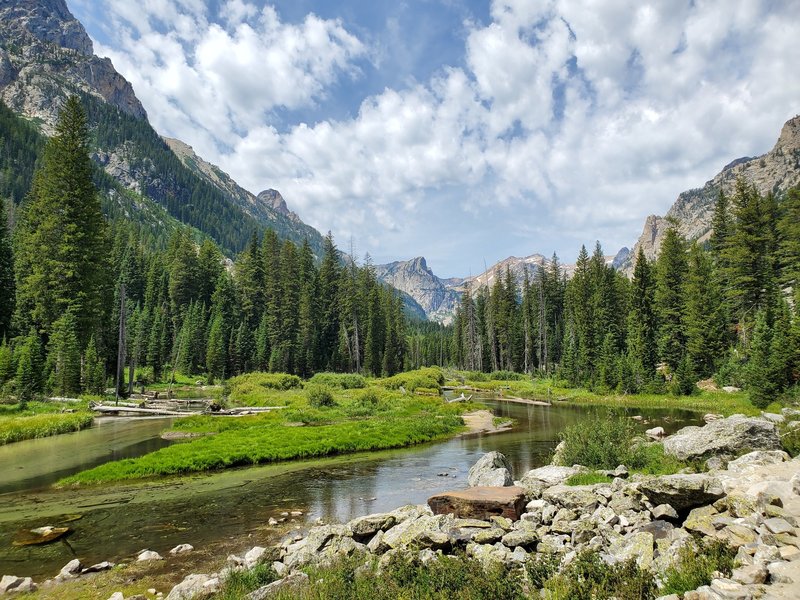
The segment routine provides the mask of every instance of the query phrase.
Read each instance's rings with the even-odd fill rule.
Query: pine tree
[[[15,376],[15,372],[13,352],[10,344],[8,344],[4,336],[0,345],[0,395],[2,395],[2,387]]]
[[[667,229],[656,265],[655,305],[658,321],[658,344],[660,359],[674,371],[678,366],[685,351],[685,335],[684,324],[685,296],[684,285],[687,269],[686,249],[685,242],[678,232],[676,226],[673,224]]]
[[[105,366],[101,358],[98,354],[94,337],[92,337],[87,346],[84,355],[82,380],[84,390],[89,393],[94,394],[103,394],[106,382],[105,371]]]
[[[686,346],[692,370],[703,377],[708,377],[713,373],[716,360],[723,356],[727,346],[727,321],[722,304],[722,295],[717,285],[717,281],[713,274],[712,264],[708,254],[697,245],[693,245],[689,253],[688,272],[685,289],[686,299],[685,322]]]
[[[784,201],[781,206],[781,214],[778,226],[780,237],[778,251],[780,271],[780,279],[783,284],[791,286],[796,290],[800,288],[800,188],[795,187],[789,190]]]
[[[10,335],[15,303],[15,289],[13,255],[11,243],[8,233],[4,202],[0,198],[0,338],[4,338]]]
[[[651,266],[640,246],[635,265],[631,295],[631,305],[628,320],[628,355],[631,361],[632,375],[638,389],[653,378],[657,361],[657,330],[655,310],[655,284]]]
[[[214,380],[221,380],[225,378],[225,373],[227,349],[226,333],[222,314],[218,312],[213,317],[209,331],[206,352],[206,368],[210,378]]]
[[[41,342],[39,336],[32,328],[19,351],[16,379],[17,394],[20,406],[24,407],[32,399],[43,391],[43,366]]]
[[[53,394],[61,396],[75,396],[81,391],[81,360],[80,349],[76,332],[77,323],[73,313],[69,309],[61,318],[54,322],[48,346],[48,365],[49,377],[48,386]]]
[[[777,387],[771,376],[770,354],[772,345],[772,332],[768,322],[767,311],[762,309],[757,313],[754,327],[749,359],[746,368],[746,382],[752,404],[759,408],[764,408],[776,398]]]
[[[60,114],[55,133],[46,146],[41,167],[37,170],[31,190],[21,209],[22,214],[15,233],[16,256],[17,320],[24,327],[32,326],[48,335],[54,322],[70,308],[77,319],[77,335],[85,340],[98,325],[102,310],[102,293],[105,271],[103,246],[105,226],[92,176],[86,117],[79,100],[74,96],[68,99]]]

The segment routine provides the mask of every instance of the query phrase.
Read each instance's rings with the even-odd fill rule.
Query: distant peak
[[[420,256],[421,257],[416,257],[410,261],[411,265],[422,270],[428,271],[428,267],[425,258]]]
[[[257,199],[261,202],[265,204],[276,212],[285,216],[291,216],[292,212],[288,209],[288,205],[278,190],[271,189],[267,189],[258,194]]]

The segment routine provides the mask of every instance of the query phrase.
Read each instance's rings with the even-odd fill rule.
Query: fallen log
[[[137,406],[111,406],[96,404],[90,406],[91,410],[102,413],[113,414],[125,413],[138,414],[143,414],[155,416],[186,416],[203,414],[200,412],[174,411],[163,409],[145,408],[141,408]]]

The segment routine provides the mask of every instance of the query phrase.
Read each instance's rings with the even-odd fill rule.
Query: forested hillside
[[[118,218],[108,223],[103,219],[89,155],[91,143],[85,114],[79,98],[69,99],[53,136],[46,145],[28,193],[17,213],[12,245],[6,228],[0,229],[0,278],[5,278],[0,303],[0,383],[6,395],[15,395],[22,401],[44,392],[61,395],[103,391],[112,373],[118,350],[118,334],[124,286],[126,334],[123,344],[123,362],[133,371],[138,368],[140,381],[158,379],[174,368],[185,374],[206,373],[213,380],[252,370],[273,370],[307,375],[327,369],[391,375],[404,367],[405,329],[401,298],[376,281],[373,268],[343,261],[330,235],[325,241],[324,256],[318,268],[309,243],[299,246],[270,230],[261,238],[255,232],[231,269],[227,268],[221,249],[207,237],[199,246],[187,228],[177,228],[164,249],[143,239],[138,225]]]
[[[800,374],[800,286],[800,190],[793,188],[782,198],[761,195],[753,185],[740,178],[731,197],[719,194],[714,215],[714,234],[706,245],[688,244],[674,225],[667,230],[659,257],[651,263],[640,248],[632,281],[606,264],[599,242],[591,256],[581,247],[574,275],[568,282],[561,273],[556,260],[530,274],[519,297],[511,273],[499,273],[491,290],[481,289],[475,298],[465,292],[452,331],[447,361],[470,370],[555,374],[575,385],[627,393],[671,391],[680,394],[694,393],[698,379],[714,376],[718,383],[748,388],[755,403],[764,406],[796,383]]]

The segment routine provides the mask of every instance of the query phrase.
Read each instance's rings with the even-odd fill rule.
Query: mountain
[[[710,237],[714,206],[720,190],[729,193],[733,191],[737,178],[741,176],[756,186],[761,194],[774,193],[779,194],[800,183],[800,116],[796,116],[785,123],[774,147],[764,155],[753,158],[745,157],[737,159],[728,164],[712,179],[701,188],[689,190],[680,194],[665,216],[650,215],[646,219],[642,234],[633,249],[620,265],[621,270],[631,275],[633,268],[633,261],[641,246],[649,260],[657,256],[670,218],[677,222],[679,231],[687,240],[704,241]]]
[[[94,56],[92,43],[81,23],[71,15],[64,0],[0,0],[0,99],[18,115],[25,117],[44,134],[51,134],[61,107],[68,96],[77,94],[85,106],[94,144],[93,159],[118,186],[108,185],[103,188],[105,214],[120,214],[136,219],[137,211],[144,210],[154,214],[162,209],[170,217],[212,238],[230,255],[243,249],[252,233],[271,227],[282,237],[300,243],[307,238],[318,255],[323,237],[292,213],[274,189],[255,196],[240,187],[224,172],[197,156],[188,145],[176,140],[164,140],[150,127],[146,113],[129,82],[116,71],[109,59]]]
[[[379,280],[388,284],[411,297],[422,309],[427,318],[447,324],[452,320],[460,298],[460,294],[446,287],[440,278],[434,275],[423,257],[418,257],[411,260],[394,262],[374,267]]]

